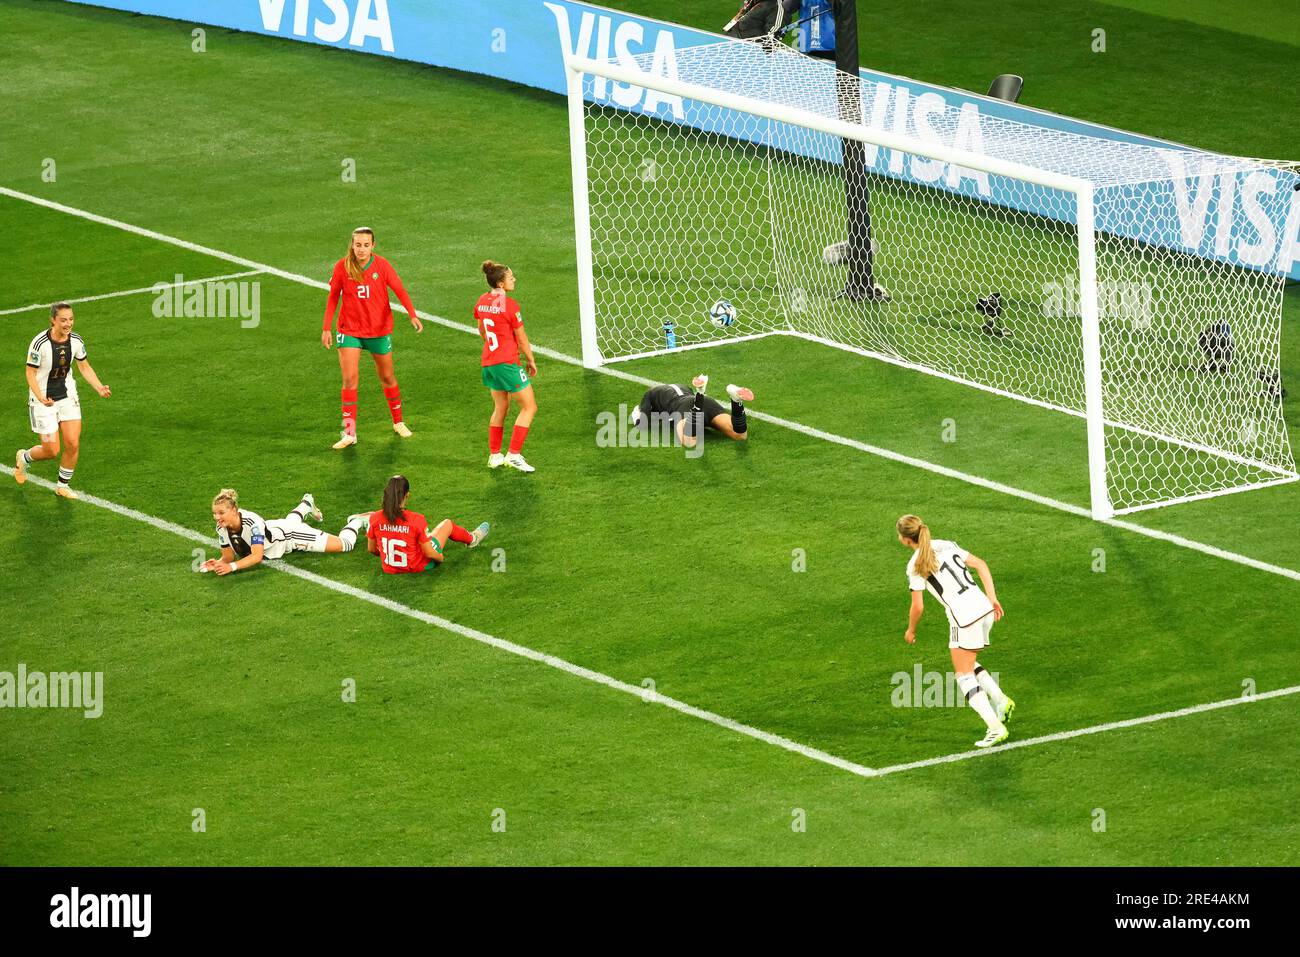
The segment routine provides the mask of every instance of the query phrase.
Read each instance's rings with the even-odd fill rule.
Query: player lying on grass
[[[69,304],[61,302],[51,306],[50,326],[31,341],[27,355],[26,376],[29,387],[29,418],[31,429],[40,439],[39,445],[17,451],[14,477],[19,485],[26,483],[26,469],[32,462],[59,457],[62,437],[62,450],[56,494],[69,499],[79,498],[69,485],[78,461],[82,419],[75,378],[70,371],[74,361],[82,375],[101,397],[109,397],[112,391],[101,382],[88,361],[84,343],[79,335],[73,332],[74,312]]]
[[[507,294],[515,289],[515,277],[510,267],[488,260],[481,265],[490,290],[477,301],[474,310],[475,320],[484,343],[481,360],[483,384],[489,389],[494,405],[489,424],[489,467],[494,469],[504,465],[528,473],[536,471],[520,454],[532,421],[537,411],[537,403],[529,379],[538,373],[530,343],[525,332],[519,303]],[[503,455],[504,422],[512,400],[519,405],[507,454]],[[528,362],[526,369],[519,366],[520,350]]]
[[[436,566],[444,561],[444,550],[448,541],[460,542],[473,549],[487,536],[489,524],[484,521],[471,533],[449,518],[442,520],[430,533],[426,517],[407,508],[410,496],[410,483],[403,475],[391,477],[384,490],[382,508],[369,516],[368,545],[370,553],[380,556],[383,572],[392,574],[421,572],[431,563]]]
[[[1005,724],[1015,707],[1014,701],[1005,695],[992,677],[977,661],[978,651],[989,645],[989,636],[993,623],[1003,617],[1003,610],[997,598],[991,573],[986,562],[949,540],[932,541],[929,528],[916,515],[903,515],[896,524],[899,542],[915,551],[907,564],[907,576],[912,598],[905,641],[913,645],[917,626],[923,612],[923,593],[927,590],[944,605],[950,625],[949,647],[958,685],[970,706],[986,723],[988,733],[974,745],[984,749],[1005,740],[1009,733]],[[986,591],[981,591],[970,572],[971,567],[976,570]]]
[[[366,514],[353,514],[337,537],[307,525],[307,519],[322,520],[323,516],[310,493],[304,495],[296,508],[282,519],[267,521],[255,512],[238,508],[238,496],[235,490],[227,488],[220,491],[213,500],[212,509],[221,549],[221,558],[207,560],[201,567],[202,571],[213,571],[222,576],[254,566],[266,559],[277,559],[292,551],[308,551],[320,553],[351,552],[365,526]]]
[[[418,334],[424,328],[398,275],[389,262],[373,253],[375,236],[369,227],[360,227],[353,232],[347,255],[336,264],[330,282],[321,341],[326,349],[336,340],[341,375],[342,435],[332,448],[341,449],[357,444],[356,419],[359,379],[359,357],[363,349],[371,354],[389,408],[394,431],[406,439],[413,434],[404,423],[400,391],[395,375],[392,351],[393,315],[388,293],[391,288],[408,312],[412,326]],[[332,332],[335,311],[341,301],[337,337]]]
[[[729,412],[721,403],[705,394],[708,382],[708,375],[699,375],[692,380],[691,386],[671,384],[652,387],[645,392],[638,406],[630,415],[633,426],[649,429],[658,428],[661,421],[671,421],[680,444],[687,448],[695,447],[705,428],[711,428],[733,440],[748,441],[748,425],[744,402],[754,401],[752,390],[732,384],[726,387],[731,403]]]

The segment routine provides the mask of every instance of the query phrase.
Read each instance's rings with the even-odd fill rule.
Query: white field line
[[[151,286],[65,300],[68,304],[77,304],[130,296],[147,293],[155,293],[165,289],[181,288],[192,285],[198,285],[261,274],[261,269],[247,271],[178,282],[160,282]],[[53,303],[44,303],[20,307],[0,310],[0,316],[17,314],[40,309],[48,309]]]
[[[817,438],[1060,511],[1093,521],[1089,510],[1078,506],[963,472],[771,415],[750,410],[750,417]],[[328,289],[328,283],[107,217],[1,186],[0,196],[6,196],[253,269],[313,288]],[[1103,521],[1107,525],[1299,582],[1300,571],[1251,558],[1210,545],[1122,520],[1114,518]],[[423,320],[477,336],[479,331],[473,326],[418,311],[418,316]],[[592,370],[608,376],[648,386],[660,384],[653,380],[607,367]],[[581,368],[582,360],[535,344],[534,352]],[[394,303],[394,310],[405,312],[404,307]]]
[[[680,713],[862,777],[871,777],[875,773],[872,769],[669,697],[572,663],[566,660],[483,632],[280,561],[266,561],[266,565],[275,570],[483,644],[636,697],[644,702],[661,705]],[[217,546],[214,537],[79,490],[79,501],[210,547]],[[53,490],[56,484],[28,472],[27,483]],[[13,476],[14,468],[0,465],[0,472]]]
[[[1015,741],[981,750],[977,749],[923,760],[873,769],[872,778],[880,776],[960,761],[1015,749],[1107,732],[1252,703],[1263,700],[1284,697],[1300,693],[1300,685],[1160,713]]]
[[[652,703],[847,772],[866,779],[934,766],[1016,749],[1132,727],[1300,693],[1300,685],[1277,690],[1021,740],[983,750],[973,750],[879,768],[867,767],[649,690],[516,643],[486,633],[280,561],[266,561],[267,567],[452,633]],[[215,547],[215,539],[197,531],[81,491],[80,501],[209,547]],[[53,491],[56,484],[28,472],[28,483]],[[0,472],[12,477],[14,468],[0,465]]]

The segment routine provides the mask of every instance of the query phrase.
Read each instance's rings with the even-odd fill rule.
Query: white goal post
[[[1300,217],[1300,177],[1292,165],[1110,140],[1030,126],[947,104],[941,97],[836,73],[833,65],[776,45],[733,41],[607,62],[566,54],[582,356],[586,367],[776,335],[794,336],[1084,419],[1091,511],[1096,519],[1298,479],[1281,406],[1280,345],[1282,292]],[[872,271],[879,296],[845,296],[846,182],[853,176],[868,198]],[[841,157],[846,140],[864,144],[865,166],[851,169]],[[722,323],[710,312],[719,299],[733,304]],[[843,119],[846,88],[861,111]]]

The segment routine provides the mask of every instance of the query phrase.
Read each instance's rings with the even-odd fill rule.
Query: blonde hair
[[[910,514],[901,517],[896,524],[896,529],[899,535],[908,540],[917,543],[916,558],[913,572],[919,577],[927,578],[936,572],[938,567],[937,559],[931,544],[931,534],[929,528],[918,516]]]
[[[363,270],[364,264],[357,259],[350,240],[345,260],[345,268],[352,281],[361,282],[364,278]],[[373,244],[375,234],[371,228],[362,226],[352,231],[353,238],[359,234],[370,235]]]
[[[228,505],[232,508],[238,508],[238,496],[236,491],[232,488],[222,488],[214,498],[212,504],[214,508],[220,503],[224,503]]]

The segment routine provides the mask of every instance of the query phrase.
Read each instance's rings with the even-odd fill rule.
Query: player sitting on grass
[[[932,541],[928,527],[916,515],[903,515],[896,524],[899,542],[914,550],[906,571],[912,596],[908,627],[903,639],[911,645],[915,642],[916,627],[923,612],[923,594],[926,589],[944,605],[950,625],[949,647],[958,685],[970,706],[987,724],[987,735],[974,745],[979,748],[986,748],[1006,740],[1009,734],[1006,725],[1016,703],[1003,693],[995,680],[977,661],[977,652],[989,645],[989,636],[993,623],[1004,616],[987,563],[950,540]],[[982,591],[970,573],[969,568],[975,568],[986,591]]]
[[[308,551],[322,553],[351,552],[365,525],[365,514],[353,514],[337,537],[306,524],[308,517],[319,522],[323,517],[310,493],[304,495],[296,508],[282,519],[266,521],[256,513],[238,507],[238,496],[235,489],[221,489],[213,501],[212,509],[221,548],[221,559],[209,559],[200,567],[203,572],[213,571],[222,576],[256,565],[266,559],[277,559],[292,551]]]
[[[659,422],[665,419],[672,421],[679,442],[686,448],[694,448],[705,427],[711,428],[734,440],[748,441],[748,424],[744,402],[754,401],[752,390],[732,384],[725,387],[731,401],[730,412],[718,401],[706,395],[708,376],[701,374],[693,379],[690,387],[674,384],[655,386],[645,392],[638,406],[630,413],[633,426],[650,429],[657,428]]]
[[[489,523],[483,522],[471,533],[449,518],[442,520],[430,533],[425,515],[407,509],[410,493],[410,482],[401,474],[390,479],[384,490],[382,508],[369,516],[368,547],[371,553],[380,556],[383,572],[392,574],[421,572],[431,563],[436,566],[444,561],[443,551],[448,541],[458,541],[473,549],[485,538],[489,530]]]

